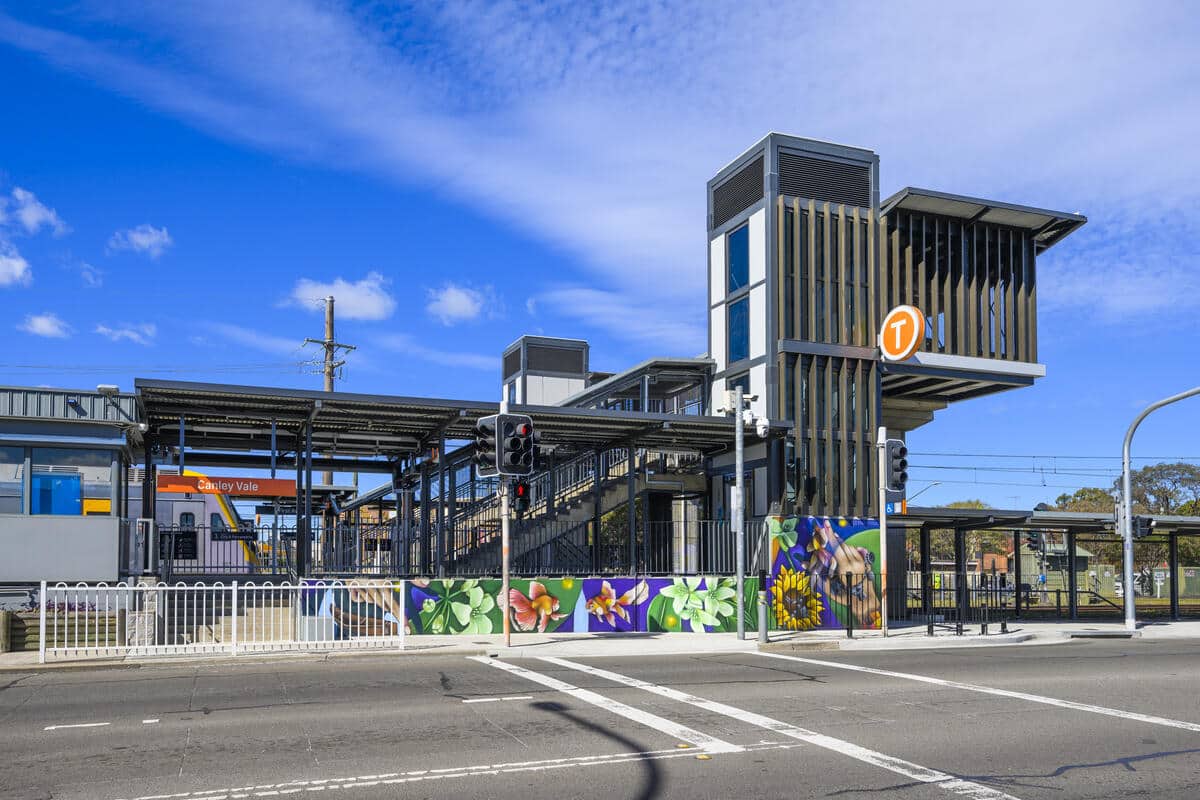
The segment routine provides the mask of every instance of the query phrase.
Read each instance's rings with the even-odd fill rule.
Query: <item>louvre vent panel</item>
[[[521,362],[521,352],[519,348],[505,355],[503,361],[503,377],[506,379],[520,372]]]
[[[871,204],[871,174],[869,165],[858,165],[809,157],[781,151],[779,155],[779,193],[785,195],[869,208]]]
[[[535,345],[529,345],[527,351],[527,370],[531,372],[551,372],[566,373],[582,375],[585,369],[584,364],[585,356],[583,350]]]
[[[727,222],[763,197],[763,179],[764,159],[762,154],[713,190],[712,205],[713,212],[712,228],[716,228]]]

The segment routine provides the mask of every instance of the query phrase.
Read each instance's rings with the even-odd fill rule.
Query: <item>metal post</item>
[[[735,390],[734,408],[735,418],[735,487],[732,514],[732,523],[736,539],[736,556],[737,626],[738,640],[745,640],[745,632],[744,592],[745,574],[744,479],[744,413],[745,407],[743,387],[739,384]]]
[[[39,663],[44,665],[45,661],[47,632],[46,625],[47,591],[47,583],[44,579],[40,584],[39,607]]]
[[[182,414],[179,418],[178,429],[178,446],[179,450],[178,457],[178,475],[183,476],[185,469],[185,458],[184,454],[185,442],[185,418]]]
[[[955,567],[958,623],[956,629],[960,632],[968,614],[969,599],[967,582],[966,563],[966,550],[965,531],[957,528],[954,532],[955,540]]]
[[[1021,615],[1022,568],[1022,554],[1020,548],[1020,532],[1013,530],[1014,586],[1014,619],[1019,619]]]
[[[636,552],[636,459],[634,442],[630,441],[627,451],[627,500],[628,544],[629,568],[632,575],[638,574]]]
[[[880,543],[881,628],[884,637],[888,636],[888,551],[887,500],[885,483],[888,470],[887,461],[887,428],[882,426],[877,429],[876,445],[877,457],[879,529]]]
[[[508,479],[501,475],[498,480],[498,490],[500,494],[502,568],[501,606],[504,616],[503,624],[504,642],[506,648],[511,646],[510,581],[510,500]],[[500,403],[500,414],[508,414],[508,401],[504,395]]]
[[[923,525],[919,533],[920,545],[920,555],[922,567],[922,606],[928,622],[932,625],[933,610],[934,606],[932,580],[931,549],[931,534],[927,527]]]
[[[438,464],[438,493],[436,539],[436,573],[439,578],[445,578],[445,565],[446,543],[444,514],[446,506],[446,497],[445,439],[443,434],[439,439]]]
[[[305,430],[304,467],[304,522],[302,527],[297,529],[297,562],[298,576],[302,578],[310,567],[311,543],[312,490],[312,445],[313,423],[310,417]]]
[[[1179,571],[1178,538],[1177,532],[1173,531],[1169,534],[1169,557],[1168,561],[1170,581],[1169,587],[1170,603],[1170,618],[1174,621],[1179,620]]]
[[[238,581],[232,580],[232,606],[231,629],[231,655],[236,656],[238,647]]]
[[[456,534],[455,522],[457,513],[457,492],[458,488],[457,475],[458,470],[451,464],[448,473],[448,494],[447,503],[448,537],[451,543],[449,550],[452,554],[462,545]]]
[[[1133,584],[1133,573],[1134,561],[1132,532],[1133,514],[1131,479],[1131,448],[1133,436],[1141,422],[1152,412],[1165,406],[1196,395],[1200,395],[1200,387],[1196,387],[1148,405],[1134,420],[1127,431],[1123,444],[1122,465],[1122,484],[1124,556],[1123,574],[1125,618],[1126,629],[1130,631],[1136,630],[1136,614]]]
[[[763,643],[768,643],[768,632],[767,591],[766,587],[767,579],[767,569],[760,569],[758,575],[757,607],[758,609],[758,642]]]
[[[602,469],[603,461],[601,451],[597,450],[594,454],[593,518],[592,567],[593,572],[599,572],[601,565],[602,494]]]
[[[1071,620],[1078,620],[1077,580],[1076,563],[1076,533],[1072,530],[1068,530],[1066,534],[1066,553],[1068,564],[1068,613]]]

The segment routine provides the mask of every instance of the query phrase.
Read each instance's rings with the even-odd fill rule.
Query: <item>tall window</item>
[[[23,512],[25,450],[21,447],[0,447],[0,514],[19,514]]]
[[[749,354],[749,301],[747,297],[728,305],[728,363],[732,363],[748,358]]]
[[[728,280],[727,292],[732,293],[747,286],[749,282],[749,229],[746,224],[727,235]]]
[[[112,472],[113,453],[108,450],[98,450],[34,447],[31,451],[31,510],[33,514],[73,515],[92,514],[111,514]]]

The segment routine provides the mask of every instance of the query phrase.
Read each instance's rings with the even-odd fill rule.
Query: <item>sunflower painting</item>
[[[821,597],[817,595],[805,572],[783,567],[775,577],[771,590],[772,605],[776,623],[779,629],[791,631],[806,631],[821,627],[823,606]]]

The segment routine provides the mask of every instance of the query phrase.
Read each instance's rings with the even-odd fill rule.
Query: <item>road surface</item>
[[[941,798],[1048,800],[1130,797],[1191,800],[1200,796],[1200,641],[1073,642],[1064,645],[866,653],[798,653],[792,658],[759,654],[503,661],[460,657],[354,657],[168,665],[0,675],[0,797],[207,800],[291,795],[346,800],[401,797],[576,798]]]

